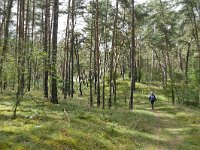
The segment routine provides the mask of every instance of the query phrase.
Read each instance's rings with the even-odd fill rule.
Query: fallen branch
[[[64,107],[64,112],[67,117],[68,121],[71,122],[68,114],[65,108]]]
[[[46,100],[42,101],[38,101],[34,99],[32,95],[29,93],[28,93],[33,101],[38,104],[43,104],[43,106],[45,102],[49,102]]]

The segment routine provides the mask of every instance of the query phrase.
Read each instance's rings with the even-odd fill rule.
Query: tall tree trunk
[[[115,47],[115,43],[116,45],[115,41],[116,31],[117,19],[118,11],[117,13],[118,9],[115,14],[114,23],[113,33],[112,38],[112,48],[110,54],[110,74],[109,89],[109,98],[108,107],[110,108],[112,107],[112,103],[113,87],[113,75],[114,63]],[[118,8],[118,0],[116,2],[116,8]]]
[[[103,72],[103,80],[102,95],[102,109],[105,109],[105,82],[106,68],[106,63],[107,59],[105,58],[107,58],[108,48],[108,35],[106,31],[107,31],[108,27],[108,6],[109,0],[107,0],[106,3],[106,18],[105,18],[106,20],[106,24],[104,28],[105,39],[104,44],[105,48],[104,49],[104,57]]]
[[[159,66],[162,71],[162,83],[164,88],[165,84],[164,77],[165,71],[164,67],[161,63],[161,61],[160,56],[159,58],[157,51],[154,49],[155,48],[149,45],[149,47],[153,50],[157,60],[158,60],[158,62]]]
[[[13,3],[13,0],[9,0],[7,6],[6,18],[5,21],[6,19],[4,30],[4,37],[3,46],[2,53],[0,59],[0,82],[2,88],[3,78],[3,63],[6,56],[8,45],[9,31],[9,27],[11,15],[11,11]]]
[[[90,66],[89,75],[90,89],[90,107],[94,106],[93,105],[93,89],[92,91],[93,87],[92,84],[93,86],[93,74],[92,65],[92,61],[93,47],[93,33],[94,25],[93,21],[94,17],[93,11],[94,9],[93,5],[94,7],[94,0],[92,2],[92,20],[91,24],[90,37]]]
[[[179,64],[181,70],[183,73],[183,62],[182,53],[183,53],[181,49],[178,49],[178,52]]]
[[[28,88],[27,86],[29,92],[31,90],[31,86],[32,74],[32,62],[30,58],[33,51],[34,45],[34,33],[35,19],[35,1],[33,1],[32,12],[32,23],[31,27],[32,25],[31,30],[31,48],[29,52],[29,56],[30,55],[28,59],[28,67],[29,65],[28,69],[29,67],[28,72]]]
[[[18,74],[18,85],[16,95],[16,100],[14,105],[14,109],[13,116],[16,117],[17,109],[17,108],[20,103],[21,98],[23,97],[24,91],[24,62],[25,64],[24,59],[25,59],[24,56],[24,40],[25,42],[24,37],[25,37],[24,34],[24,12],[25,4],[23,0],[19,0],[19,4],[18,2],[19,8],[18,6],[19,10],[19,28],[18,26],[19,32],[19,39],[17,45],[18,43],[18,66],[17,70]]]
[[[143,62],[142,58],[142,56],[141,52],[142,54],[141,49],[143,48],[139,47],[138,49],[138,53],[137,66],[138,66],[137,69],[138,70],[137,73],[138,78],[138,82],[141,82],[142,72],[142,60]]]
[[[97,69],[96,58],[97,60],[96,55],[97,57],[96,50],[96,45],[95,43],[94,48],[93,54],[94,52],[93,56],[94,56],[93,62],[94,60],[93,66],[94,64],[93,69],[94,83],[94,93],[97,94]],[[95,15],[96,11],[94,10],[93,9],[94,13],[94,17],[95,19],[93,20],[94,26],[94,39],[96,39],[96,29],[95,31],[96,27],[96,19],[95,17],[96,13]],[[94,0],[93,1],[93,5],[97,5],[96,1],[95,3]],[[95,6],[95,10],[96,8],[98,6]]]
[[[45,27],[44,31],[45,29],[44,40],[44,51],[45,55],[44,66],[45,70],[44,71],[44,86],[43,84],[44,92],[44,97],[47,98],[48,98],[48,78],[49,70],[48,59],[49,43],[49,38],[50,22],[50,2],[51,1],[47,0],[45,2]]]
[[[132,32],[132,37],[131,44],[132,42],[131,46],[132,44],[131,51],[131,94],[130,98],[129,107],[132,111],[133,109],[133,94],[134,90],[135,78],[134,73],[135,75],[135,17],[134,4],[134,0],[132,0],[132,29],[131,34]]]
[[[25,53],[25,34],[24,30],[25,10],[25,2],[24,0],[20,0],[20,9],[19,26],[19,42],[18,40],[19,44],[19,66],[20,64],[19,73],[20,73],[19,76],[19,84],[18,82],[19,86],[18,86],[19,88],[19,94],[22,98],[23,97],[25,81]]]
[[[97,74],[97,106],[100,106],[100,58],[99,43],[99,4],[98,0],[96,0],[96,24],[95,22],[96,26],[95,39],[96,56]]]
[[[150,84],[152,82],[153,78],[154,64],[155,66],[154,55],[154,51],[152,49],[152,55],[151,60],[152,58],[151,63],[151,69],[150,80]]]
[[[72,15],[71,13],[72,17],[71,15],[72,23],[71,38],[71,49],[70,54],[71,68],[71,80],[70,78],[71,82],[71,96],[73,99],[74,91],[74,80],[73,82],[74,74],[74,35],[75,21],[74,16],[75,18],[75,0],[73,0],[72,3]]]
[[[54,14],[53,11],[54,13],[53,6],[54,8],[53,4],[52,7],[50,4],[50,15],[51,13],[50,22],[49,37],[49,43],[48,47],[49,45],[48,56],[48,60],[49,70],[50,68],[49,73],[50,78],[52,75],[52,70],[51,72],[52,68],[51,70],[52,56],[51,58],[52,54],[52,43],[53,31],[52,33],[53,27],[54,18]],[[52,81],[49,82],[50,88],[52,85]]]
[[[188,68],[189,60],[190,52],[191,42],[188,42],[187,46],[188,45],[186,57],[185,68],[185,83],[187,86],[188,82]]]
[[[176,89],[174,81],[173,73],[172,66],[169,54],[169,41],[167,33],[166,29],[164,32],[165,40],[165,44],[166,48],[165,46],[165,51],[167,59],[169,71],[169,75],[171,82],[170,80],[171,85],[170,89],[171,88],[172,99],[172,103],[174,106],[175,102],[175,89]]]
[[[120,47],[122,50],[122,77],[124,82],[125,78],[126,70],[125,59],[125,53],[126,49],[124,48],[123,48],[125,41],[125,37],[123,37],[122,43]],[[123,11],[123,28],[125,27],[126,13],[125,15],[126,10],[124,6]]]
[[[76,49],[76,54],[77,64],[78,76],[79,88],[80,96],[84,95],[82,93],[82,81],[83,77],[81,73],[81,70],[79,56],[79,51],[80,50]],[[76,46],[78,43],[79,42],[76,42]],[[77,39],[77,41],[78,41],[78,40]]]
[[[164,58],[166,58],[166,60],[168,67],[168,75],[169,73],[171,88],[170,86],[172,97],[172,103],[174,106],[175,102],[175,92],[177,92],[178,100],[179,98],[176,86],[175,85],[174,77],[173,72],[172,65],[169,53],[170,47],[170,43],[171,45],[168,34],[168,30],[166,28],[164,24],[163,27],[164,31],[163,29],[163,31],[165,43],[164,51],[165,55]],[[160,0],[160,4],[162,8],[163,6],[162,0]],[[165,16],[164,16],[162,12],[162,14],[163,20]]]
[[[164,83],[163,81],[164,88],[166,88],[168,83],[166,82],[168,81],[167,70],[168,69],[167,66],[167,59],[165,51],[162,49],[163,61],[163,79]]]
[[[194,8],[194,5],[192,1],[190,1],[191,8],[192,14],[193,25],[194,31],[194,36],[196,44],[198,55],[199,53],[198,60],[198,73],[199,71],[198,76],[199,91],[199,106],[200,104],[200,47],[199,32],[199,28],[197,24],[197,20],[196,15],[193,8]]]
[[[92,22],[91,29],[91,33],[90,37],[91,35],[90,44],[90,66],[89,75],[90,89],[90,106],[93,106],[93,97],[92,84],[93,84],[92,81],[93,81],[92,74],[92,59],[93,45],[93,31],[92,33],[93,29],[93,24]]]
[[[2,13],[1,15],[0,13],[0,20],[1,18],[0,27],[0,45],[2,45],[2,41],[3,29],[5,23],[6,17],[6,13]],[[6,1],[8,0],[4,0],[3,5],[3,10],[1,11],[6,11]]]
[[[17,3],[17,12],[16,16],[17,14],[16,24],[16,28],[15,43],[16,43],[15,48],[15,63],[18,64],[18,57],[19,53],[18,55],[19,47],[19,43],[18,45],[19,41],[18,43],[19,39],[19,21],[20,7],[20,1],[18,0]],[[13,85],[13,90],[15,87],[16,82],[19,82],[18,81],[18,79],[17,77],[17,81],[14,82]]]
[[[93,60],[94,60],[93,66],[94,64],[93,69],[94,83],[94,93],[97,94],[97,69],[96,58],[97,60],[96,55],[97,57],[96,50],[96,43],[95,46],[93,53],[95,54],[93,54],[94,58]],[[96,38],[96,34],[95,36],[96,32],[95,33],[96,29],[95,31],[96,27],[96,21],[94,18],[94,28],[95,26],[94,30],[95,34],[94,32],[94,39]]]
[[[113,81],[113,88],[114,98],[114,102],[116,105],[117,93],[117,82],[116,84],[117,80],[116,82],[117,78],[117,71],[118,55],[117,41],[118,35],[117,37],[117,33],[116,29],[117,30],[118,14],[118,5],[119,1],[117,0],[116,3],[116,11],[114,25],[115,30],[116,34],[115,32],[115,37],[113,37],[114,39],[112,40],[115,40],[114,43],[113,47],[114,51],[114,66]]]
[[[67,24],[66,28],[65,41],[65,45],[66,57],[65,72],[66,70],[65,75],[65,89],[64,94],[64,98],[65,100],[68,94],[69,96],[69,90],[70,92],[69,86],[70,82],[69,81],[69,73],[70,73],[69,69],[70,71],[69,64],[70,66],[69,61],[69,39],[70,31],[69,26],[70,16],[70,12],[71,0],[68,0],[68,9]]]
[[[52,95],[51,99],[52,103],[56,104],[58,103],[57,92],[57,73],[56,69],[57,59],[57,38],[58,26],[58,22],[59,6],[59,0],[54,0],[54,6],[53,10],[54,10],[53,12],[54,16],[53,29],[52,46],[52,67],[51,65],[52,71],[52,82],[51,97]]]
[[[29,20],[30,15],[29,17],[30,13],[29,12],[30,4],[30,0],[27,0],[26,13],[26,18],[25,33],[25,48],[28,50],[25,50],[24,55],[27,56],[29,55],[29,52],[30,46],[28,42],[29,42],[29,33],[30,35],[29,30],[29,26],[30,18]],[[28,57],[24,58],[27,60],[27,69],[29,69],[29,58]],[[25,80],[26,84],[26,85],[28,89],[28,82],[26,81]]]

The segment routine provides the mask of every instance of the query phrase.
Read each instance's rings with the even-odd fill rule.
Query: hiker
[[[154,102],[156,101],[156,97],[152,91],[151,94],[149,96],[149,101],[150,101],[152,106],[152,110],[154,110]]]

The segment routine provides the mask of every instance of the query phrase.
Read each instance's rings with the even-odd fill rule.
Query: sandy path
[[[161,150],[160,144],[159,140],[160,142],[160,135],[161,131],[160,122],[160,113],[159,112],[155,112],[157,120],[158,128],[158,130],[156,132],[157,143],[157,147],[156,150]]]

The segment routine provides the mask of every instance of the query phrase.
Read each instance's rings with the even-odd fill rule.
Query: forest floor
[[[88,92],[84,92],[85,97],[81,97],[75,96],[73,99],[63,100],[60,96],[59,101],[60,103],[56,105],[47,102],[43,104],[35,103],[27,93],[18,109],[17,118],[13,120],[13,108],[12,110],[14,96],[15,96],[14,92],[6,92],[0,95],[0,150],[13,149],[26,150],[30,149],[37,150],[43,149],[52,150],[72,150],[96,150],[100,149],[105,150],[156,150],[200,150],[200,108],[190,108],[178,105],[173,106],[168,98],[163,94],[163,90],[158,86],[149,86],[145,84],[136,84],[137,90],[134,94],[134,110],[130,111],[128,108],[128,104],[125,100],[129,94],[127,88],[127,83],[123,82],[118,85],[119,91],[119,96],[115,105],[110,109],[106,108],[105,110],[96,107],[90,108],[88,104]],[[157,100],[155,104],[155,111],[152,111],[148,99],[148,94],[152,89],[157,95]],[[38,92],[32,92],[36,101],[41,101],[42,93]]]

